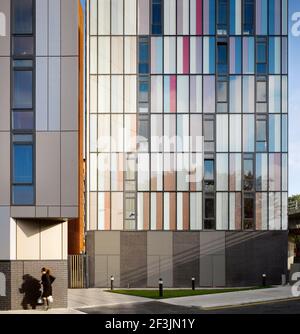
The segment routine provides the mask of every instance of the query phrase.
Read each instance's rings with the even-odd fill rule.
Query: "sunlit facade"
[[[215,233],[224,236],[224,249],[227,249],[226,239],[230,232],[250,232],[254,235],[263,231],[276,231],[285,238],[287,229],[288,167],[288,50],[288,2],[279,0],[90,0],[87,5],[87,156],[87,227],[89,231],[113,231],[170,232],[174,237],[175,232]],[[174,251],[171,257],[173,275],[169,285],[176,285]],[[146,254],[148,272],[146,281],[149,287],[149,253]],[[120,276],[121,286],[127,282],[123,275],[121,263]],[[223,282],[230,284],[226,276]],[[229,261],[224,254],[224,263]]]

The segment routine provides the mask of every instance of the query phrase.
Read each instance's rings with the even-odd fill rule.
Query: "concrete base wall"
[[[39,284],[41,277],[41,268],[44,267],[49,268],[56,279],[53,285],[53,294],[54,302],[52,305],[53,308],[63,308],[67,307],[68,272],[68,266],[67,261],[0,261],[0,310],[17,310],[37,307],[36,302],[40,294],[39,290],[40,286]]]
[[[178,232],[147,231],[136,232],[104,231],[90,231],[87,237],[87,251],[89,259],[89,281],[90,287],[110,287],[110,276],[115,276],[115,286],[124,288],[133,287],[139,288],[144,287],[157,287],[159,278],[163,278],[165,287],[191,287],[191,277],[196,278],[196,286],[206,287],[241,286],[261,285],[261,277],[264,272],[267,276],[267,284],[281,284],[281,275],[287,273],[287,254],[288,236],[287,232],[278,231],[274,232]]]

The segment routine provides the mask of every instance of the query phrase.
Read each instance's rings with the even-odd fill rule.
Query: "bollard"
[[[163,281],[161,277],[159,280],[159,297],[163,297]]]
[[[192,289],[194,292],[195,288],[195,277],[192,277]]]
[[[114,290],[114,276],[111,276],[111,290]]]
[[[266,274],[263,274],[262,277],[262,286],[265,287],[266,285]]]
[[[282,274],[282,286],[285,286],[287,283],[287,279],[285,274]]]

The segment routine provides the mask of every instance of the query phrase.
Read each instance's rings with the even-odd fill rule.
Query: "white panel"
[[[48,1],[50,0],[39,0],[37,1],[36,2],[36,55],[39,56],[44,56],[48,54]],[[55,1],[51,0],[50,1],[50,4],[51,3]]]
[[[41,260],[58,260],[62,259],[62,252],[63,254],[62,246],[63,242],[62,235],[62,225],[61,223],[56,225],[47,223],[48,224],[41,224],[41,234],[40,239],[41,239],[40,243],[41,251]]]
[[[139,192],[138,195],[138,220],[137,224],[138,226],[138,230],[143,230],[144,222],[143,223],[144,211],[144,194]]]
[[[48,58],[44,57],[36,58],[36,131],[47,131],[48,125],[48,62]]]
[[[61,0],[49,0],[49,55],[56,55],[56,56],[60,55],[60,42],[61,44],[60,35],[60,19],[61,15],[60,10],[60,4]]]
[[[125,19],[125,35],[135,35],[136,33],[136,0],[125,0],[125,15],[124,13]]]
[[[98,34],[101,35],[109,35],[110,33],[110,7],[110,0],[98,0]],[[92,13],[92,9],[91,7],[91,11]],[[90,33],[93,34],[93,32]]]
[[[151,230],[156,230],[156,224],[157,226],[156,221],[156,195],[157,197],[156,193],[151,193]]]
[[[166,230],[170,230],[170,194],[168,193],[164,193],[164,228],[162,229]]]
[[[49,131],[55,131],[60,130],[60,57],[50,57],[49,60]]]

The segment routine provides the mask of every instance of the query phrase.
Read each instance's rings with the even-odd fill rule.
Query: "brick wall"
[[[0,310],[9,310],[11,307],[11,291],[10,287],[11,263],[8,261],[0,261],[0,273],[2,273],[5,275],[6,279],[6,296],[0,296]]]
[[[63,308],[67,307],[68,272],[68,268],[67,261],[13,261],[9,262],[0,262],[0,272],[6,270],[7,278],[8,293],[7,298],[0,298],[0,310],[10,309],[15,310],[35,307],[35,302],[40,294],[39,291],[40,286],[39,284],[41,277],[41,268],[44,267],[49,268],[51,272],[56,278],[55,282],[53,284],[53,292],[54,302],[52,305],[53,308]]]

